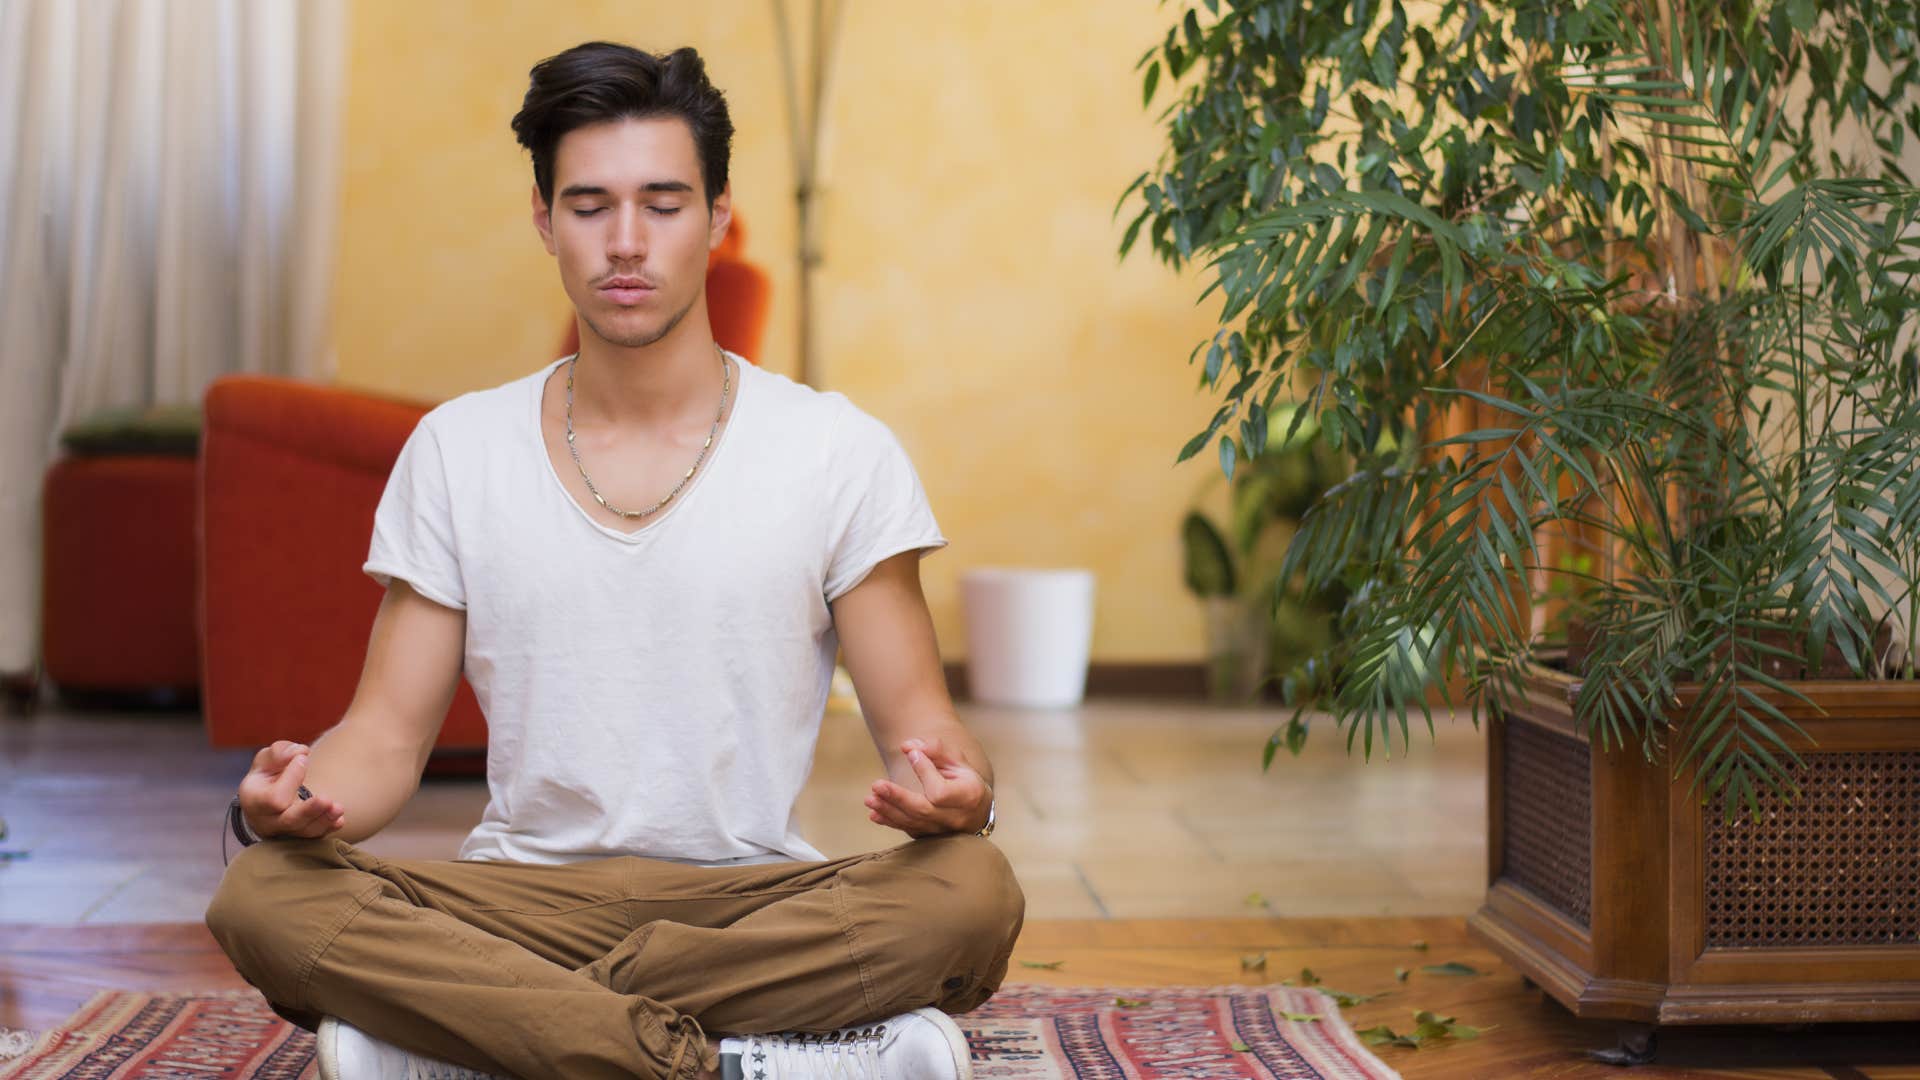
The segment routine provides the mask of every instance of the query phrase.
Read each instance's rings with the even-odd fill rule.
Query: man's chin
[[[655,343],[665,336],[663,332],[656,331],[652,333],[621,336],[604,334],[598,335],[609,344],[621,348],[633,349],[646,347]]]
[[[690,304],[662,323],[650,321],[643,325],[617,318],[608,319],[585,316],[584,320],[589,330],[602,340],[615,347],[632,349],[647,347],[661,340],[676,328],[691,308]]]
[[[623,348],[642,348],[656,343],[671,329],[671,325],[648,324],[643,326],[610,324],[606,321],[590,319],[585,320],[589,329],[600,339],[613,346]]]

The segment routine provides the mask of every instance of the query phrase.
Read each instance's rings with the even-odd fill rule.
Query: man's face
[[[674,329],[703,293],[709,251],[723,239],[730,216],[730,188],[718,197],[708,213],[698,155],[689,127],[677,117],[604,122],[569,131],[558,143],[553,164],[554,201],[549,208],[534,187],[532,216],[549,253],[555,255],[564,288],[589,332],[614,345],[631,348],[652,344]]]

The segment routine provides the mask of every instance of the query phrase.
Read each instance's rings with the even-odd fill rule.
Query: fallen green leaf
[[[1144,1006],[1150,1003],[1146,1000],[1117,997],[1114,1000],[1114,1005],[1123,1008],[1130,1008]]]
[[[1249,893],[1244,900],[1245,905],[1256,907],[1263,907],[1267,905],[1267,901],[1260,892],[1256,891]]]
[[[1230,1042],[1230,1049],[1236,1052],[1249,1052],[1251,1048],[1241,1040],[1235,1039]]]
[[[1441,1016],[1429,1011],[1422,1011],[1415,1014],[1416,1034],[1424,1038],[1451,1037],[1457,1039],[1470,1039],[1478,1037],[1484,1029],[1458,1023],[1455,1018],[1448,1016]]]
[[[1417,1038],[1396,1033],[1387,1025],[1378,1025],[1356,1033],[1369,1046],[1389,1045],[1417,1049],[1420,1044]]]
[[[1299,978],[1300,985],[1305,986],[1313,986],[1319,984],[1320,980],[1316,974],[1309,968],[1303,968],[1300,973]]]
[[[1429,947],[1428,943],[1423,940],[1416,940],[1411,943],[1412,948],[1418,951],[1427,951]]]
[[[1369,1045],[1386,1045],[1416,1049],[1436,1040],[1447,1039],[1463,1040],[1478,1037],[1485,1029],[1460,1024],[1452,1017],[1439,1015],[1422,1009],[1414,1014],[1415,1029],[1403,1035],[1382,1024],[1356,1033]]]
[[[1462,976],[1477,976],[1483,973],[1479,970],[1460,962],[1455,961],[1442,964],[1422,966],[1421,970],[1425,973],[1441,975]]]
[[[1263,952],[1254,954],[1243,955],[1240,962],[1242,970],[1251,971],[1264,970],[1267,962],[1267,955]]]
[[[1362,1004],[1385,995],[1381,994],[1354,994],[1322,986],[1321,991],[1329,996],[1341,1007],[1347,1008]]]
[[[1296,1013],[1292,1012],[1283,1011],[1279,1014],[1288,1021],[1299,1023],[1310,1022],[1317,1022],[1322,1018],[1315,1014]]]
[[[1408,968],[1400,967],[1396,967],[1394,973],[1396,981],[1404,982],[1407,981],[1410,973]]]
[[[1020,962],[1022,966],[1029,968],[1053,970],[1060,970],[1065,960],[1045,962],[1022,960]]]

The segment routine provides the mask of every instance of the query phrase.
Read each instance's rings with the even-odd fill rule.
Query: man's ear
[[[717,249],[725,239],[731,220],[731,186],[730,181],[715,199],[710,214],[709,251]]]
[[[547,251],[551,256],[557,253],[552,233],[550,208],[542,197],[537,183],[531,189],[532,217],[534,226],[540,235]]]

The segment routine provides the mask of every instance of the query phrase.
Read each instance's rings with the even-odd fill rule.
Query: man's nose
[[[644,258],[647,249],[646,226],[642,208],[622,205],[615,210],[614,230],[608,240],[608,256],[615,258]]]

